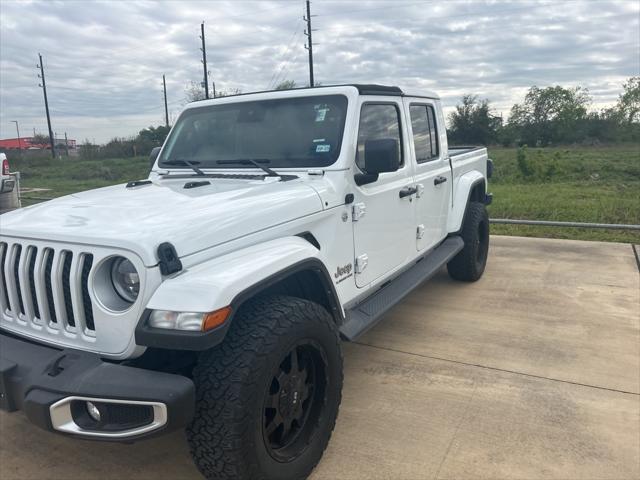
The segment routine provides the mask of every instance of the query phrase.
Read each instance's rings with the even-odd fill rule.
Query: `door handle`
[[[443,176],[439,176],[434,179],[434,185],[439,185],[447,181],[447,178]]]
[[[403,198],[416,194],[418,190],[417,187],[406,187],[401,190],[400,189],[399,196],[401,198]]]

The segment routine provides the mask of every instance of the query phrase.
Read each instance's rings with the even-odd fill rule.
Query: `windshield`
[[[256,168],[248,162],[231,165],[232,160],[257,160],[272,167],[317,167],[328,166],[337,160],[340,150],[347,107],[347,97],[340,95],[329,95],[213,105],[186,110],[172,130],[159,162],[160,167],[184,168],[179,164],[185,160],[203,168]]]

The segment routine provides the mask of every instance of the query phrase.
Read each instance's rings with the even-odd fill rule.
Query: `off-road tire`
[[[450,276],[456,280],[472,282],[478,280],[482,275],[485,269],[488,255],[489,241],[489,220],[486,208],[482,203],[476,202],[470,202],[467,207],[461,232],[461,236],[464,242],[464,247],[447,265],[447,269]]]
[[[193,375],[196,388],[196,410],[194,418],[187,430],[187,437],[193,459],[200,472],[208,479],[302,479],[308,476],[321,458],[334,428],[340,402],[343,379],[343,364],[338,330],[333,319],[322,306],[306,300],[285,296],[268,296],[253,299],[245,303],[237,313],[223,343],[215,348],[200,354]],[[302,451],[298,456],[287,461],[275,458],[264,437],[265,405],[272,383],[274,369],[282,368],[283,359],[287,353],[299,348],[300,342],[307,342],[323,351],[326,362],[326,386],[317,410],[319,415],[313,423],[312,435],[302,444]]]

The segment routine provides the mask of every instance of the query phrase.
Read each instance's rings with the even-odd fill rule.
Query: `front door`
[[[441,151],[437,126],[435,105],[421,98],[420,101],[405,100],[406,116],[411,119],[411,133],[413,141],[410,153],[415,161],[415,181],[418,191],[416,202],[416,216],[417,222],[416,249],[423,250],[435,247],[447,234],[447,215],[451,194],[452,177],[448,157]]]
[[[400,168],[394,172],[381,173],[376,181],[356,187],[354,206],[354,244],[356,255],[355,269],[356,286],[363,287],[398,267],[415,255],[415,195],[401,194],[402,190],[413,187],[413,177],[412,164],[408,155],[407,131],[401,120],[402,100],[389,101],[389,97],[382,97],[380,102],[368,100],[361,105],[356,162],[358,169],[365,174],[364,149],[366,140],[393,139],[398,141]]]

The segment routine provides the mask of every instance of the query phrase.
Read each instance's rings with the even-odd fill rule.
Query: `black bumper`
[[[0,409],[8,411],[23,410],[31,422],[44,429],[54,432],[50,416],[50,405],[68,397],[84,397],[100,399],[158,403],[166,405],[166,423],[157,429],[143,434],[114,439],[129,442],[167,432],[184,426],[192,419],[195,403],[195,387],[191,380],[183,376],[147,370],[103,361],[97,354],[70,349],[60,350],[29,342],[0,331]],[[111,440],[95,436],[91,439]],[[79,433],[77,437],[90,438]]]

